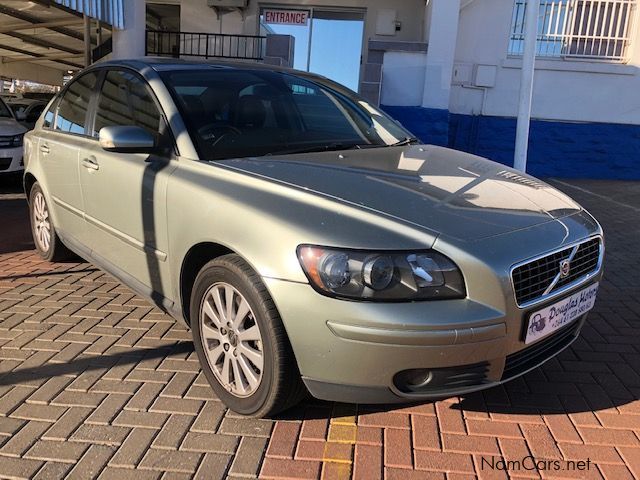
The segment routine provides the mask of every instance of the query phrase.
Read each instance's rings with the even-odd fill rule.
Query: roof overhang
[[[33,66],[56,70],[62,75],[68,71],[76,71],[84,67],[85,46],[84,41],[84,15],[92,19],[91,40],[92,49],[98,44],[97,31],[98,22],[107,37],[113,27],[123,27],[122,0],[0,0],[0,76],[15,76],[23,69],[25,73],[17,78],[32,79]],[[20,68],[24,64],[30,64],[29,68]]]

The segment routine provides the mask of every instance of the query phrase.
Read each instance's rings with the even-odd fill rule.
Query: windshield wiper
[[[362,145],[356,144],[331,143],[322,145],[302,147],[293,149],[271,152],[265,156],[283,155],[309,153],[332,151],[344,150],[361,149]]]
[[[420,139],[419,139],[415,137],[406,137],[406,138],[388,146],[393,147],[404,146],[413,144],[417,143],[421,143]]]

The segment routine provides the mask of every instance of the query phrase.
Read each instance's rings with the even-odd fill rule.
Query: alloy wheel
[[[48,252],[51,244],[51,226],[48,209],[44,196],[41,192],[37,192],[33,201],[33,206],[35,238],[40,248],[43,252]]]
[[[216,283],[204,295],[200,309],[201,338],[208,363],[219,383],[232,395],[243,398],[252,395],[259,387],[263,376],[264,364],[263,342],[261,333],[250,305],[242,294],[229,283]]]

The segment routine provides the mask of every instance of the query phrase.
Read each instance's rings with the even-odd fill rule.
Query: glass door
[[[308,71],[322,75],[350,88],[354,91],[358,91],[360,76],[364,31],[364,12],[346,11],[334,11],[314,9],[313,13]]]
[[[365,10],[318,8],[320,7],[298,8],[287,6],[278,6],[268,7],[264,6],[261,10],[260,23],[261,35],[272,34],[292,35],[295,39],[294,64],[295,69],[317,73],[357,91],[359,84],[364,34]]]

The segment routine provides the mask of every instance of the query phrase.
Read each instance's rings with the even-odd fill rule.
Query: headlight
[[[12,147],[18,147],[23,145],[24,133],[22,134],[20,134],[13,136],[11,141]]]
[[[465,298],[466,294],[465,284],[460,270],[453,262],[443,255],[431,250],[419,252],[377,252],[341,249],[303,245],[298,248],[298,256],[303,269],[312,286],[320,293],[341,298],[374,301],[411,301]]]

